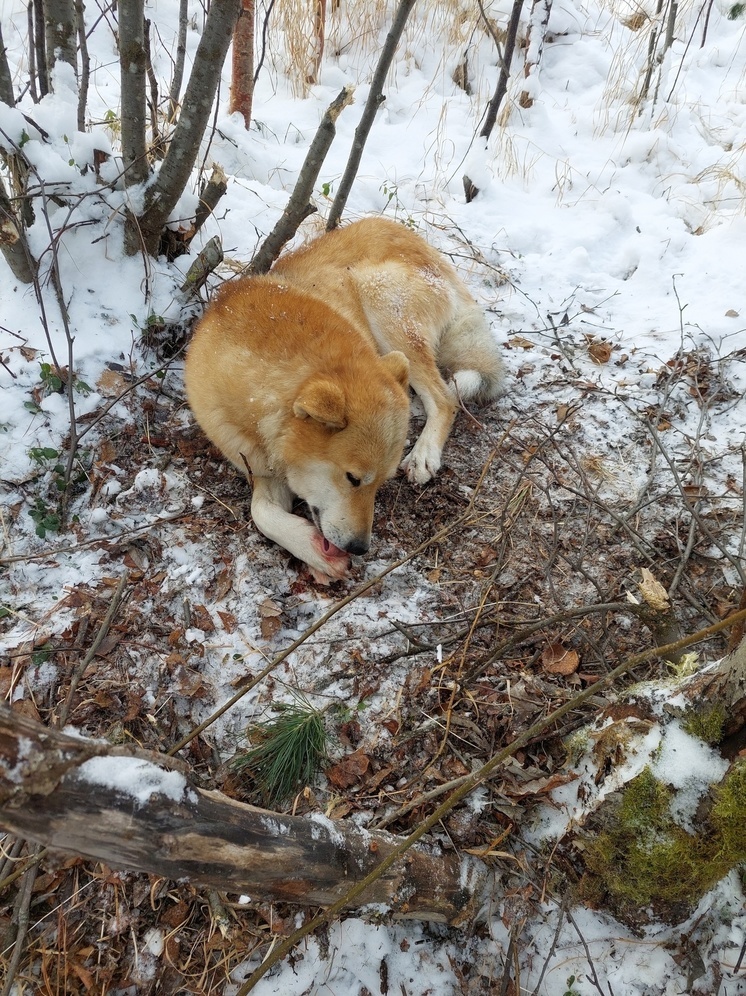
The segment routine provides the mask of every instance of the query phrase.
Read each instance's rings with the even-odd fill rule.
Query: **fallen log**
[[[152,752],[124,750],[103,742],[58,733],[0,704],[0,827],[51,848],[105,863],[110,866],[175,879],[184,878],[231,894],[246,894],[254,901],[285,901],[306,906],[330,906],[367,875],[400,843],[400,839],[384,832],[370,832],[345,823],[336,823],[319,814],[298,818],[259,809],[197,786],[184,763]],[[476,858],[441,853],[433,847],[414,847],[356,899],[354,906],[383,905],[397,917],[462,924],[472,922],[478,910],[491,872]]]

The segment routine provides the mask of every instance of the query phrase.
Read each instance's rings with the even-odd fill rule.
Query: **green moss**
[[[671,814],[672,791],[656,779],[648,768],[628,784],[614,812],[609,814],[599,833],[585,841],[587,869],[600,879],[614,906],[621,911],[638,911],[651,908],[655,914],[667,919],[694,903],[726,873],[746,857],[746,833],[744,817],[746,810],[746,763],[737,777],[733,775],[722,785],[710,825],[704,826],[701,834],[691,834],[677,824]]]
[[[716,791],[716,799],[711,812],[710,819],[723,861],[730,867],[746,861],[746,761],[740,761],[733,765],[727,777]]]
[[[722,737],[723,728],[726,716],[723,706],[719,703],[708,708],[698,711],[691,709],[686,712],[682,719],[682,725],[685,731],[711,745],[719,743]]]

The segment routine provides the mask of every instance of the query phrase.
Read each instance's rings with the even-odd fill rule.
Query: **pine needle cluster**
[[[235,770],[249,774],[255,779],[266,804],[277,805],[285,801],[304,786],[310,783],[326,761],[328,736],[322,713],[305,702],[276,704],[273,708],[278,714],[274,719],[250,727],[246,734],[255,746],[233,758],[231,765]]]

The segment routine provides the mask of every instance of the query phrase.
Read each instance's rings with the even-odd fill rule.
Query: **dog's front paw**
[[[435,446],[424,444],[421,436],[414,447],[399,465],[412,483],[425,484],[437,473],[441,464],[441,457],[440,450]]]
[[[320,584],[328,584],[336,580],[343,580],[348,576],[351,562],[349,554],[329,542],[320,533],[316,532],[312,541],[314,556],[308,558],[307,562],[315,581]]]

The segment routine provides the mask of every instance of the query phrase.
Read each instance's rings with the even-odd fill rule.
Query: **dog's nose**
[[[350,554],[360,555],[366,553],[369,548],[369,542],[355,539],[348,543],[345,548]]]

